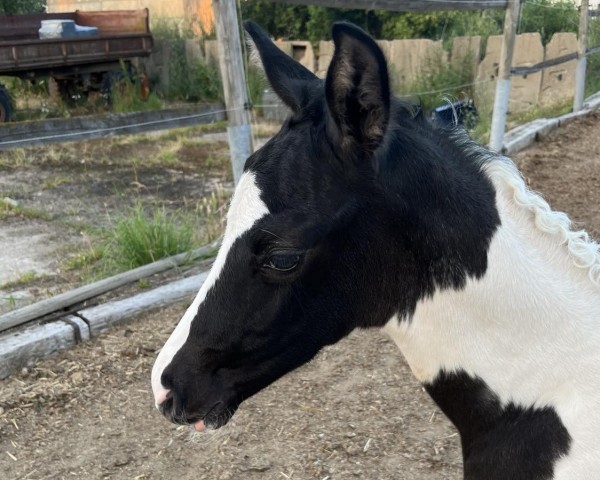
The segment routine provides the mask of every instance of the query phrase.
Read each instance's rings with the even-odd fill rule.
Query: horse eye
[[[293,270],[298,264],[301,256],[294,254],[277,254],[270,257],[265,264],[266,267],[270,268],[275,270],[284,272]]]

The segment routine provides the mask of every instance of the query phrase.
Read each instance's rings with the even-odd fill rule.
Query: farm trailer
[[[60,94],[64,99],[69,100],[87,95],[88,91],[102,91],[109,94],[114,79],[119,77],[123,70],[130,71],[132,58],[149,56],[152,50],[153,40],[149,27],[149,13],[147,8],[139,10],[74,12],[7,16],[0,16],[0,77],[7,76],[17,77],[33,82],[41,78],[48,77],[55,81]],[[72,20],[79,26],[96,27],[99,31],[97,36],[39,39],[39,31],[42,20]],[[0,83],[0,122],[10,120],[12,111],[11,98],[6,87]]]

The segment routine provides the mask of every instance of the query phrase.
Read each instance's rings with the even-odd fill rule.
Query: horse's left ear
[[[361,29],[351,24],[343,22],[334,24],[332,32],[335,48],[334,54],[327,73],[326,84],[326,96],[330,114],[338,130],[342,150],[347,154],[358,152],[370,155],[378,148],[385,134],[389,119],[390,105],[390,91],[387,64],[382,51],[373,39]]]
[[[284,103],[295,112],[301,109],[306,100],[306,86],[318,81],[317,77],[302,65],[286,54],[274,44],[264,30],[254,22],[248,21],[243,24],[252,39],[261,59],[264,69],[270,84],[275,92]]]

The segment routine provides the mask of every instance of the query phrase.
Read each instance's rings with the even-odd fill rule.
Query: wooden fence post
[[[489,147],[494,151],[500,152],[503,142],[510,91],[510,80],[512,63],[516,37],[516,33],[520,9],[520,0],[509,0],[506,10],[502,45],[497,83],[494,103]]]
[[[573,112],[576,112],[582,109],[584,99],[586,68],[587,61],[586,52],[587,40],[589,0],[582,0],[580,7],[580,15],[578,39],[578,57],[575,81],[575,87],[573,107]]]
[[[246,159],[253,152],[250,116],[248,108],[245,73],[244,71],[236,4],[236,0],[213,0],[216,22],[216,30],[221,78],[223,83],[224,98],[227,111],[228,125],[227,129],[234,180],[236,184],[241,176]]]

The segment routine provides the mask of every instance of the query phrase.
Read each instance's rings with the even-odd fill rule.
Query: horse
[[[391,92],[386,59],[374,39],[351,23],[335,23],[332,29],[334,55],[323,80],[282,52],[259,26],[249,21],[244,25],[257,51],[271,87],[292,112],[277,134],[248,158],[229,207],[223,240],[207,279],[160,352],[153,367],[151,381],[156,406],[169,420],[201,431],[225,425],[243,401],[309,360],[324,346],[335,343],[357,328],[380,328],[397,344],[413,373],[460,433],[465,480],[570,480],[600,478],[600,247],[583,231],[574,230],[566,214],[553,211],[542,197],[530,190],[512,161],[473,142],[462,129],[441,127],[429,122],[418,106],[396,99]]]

